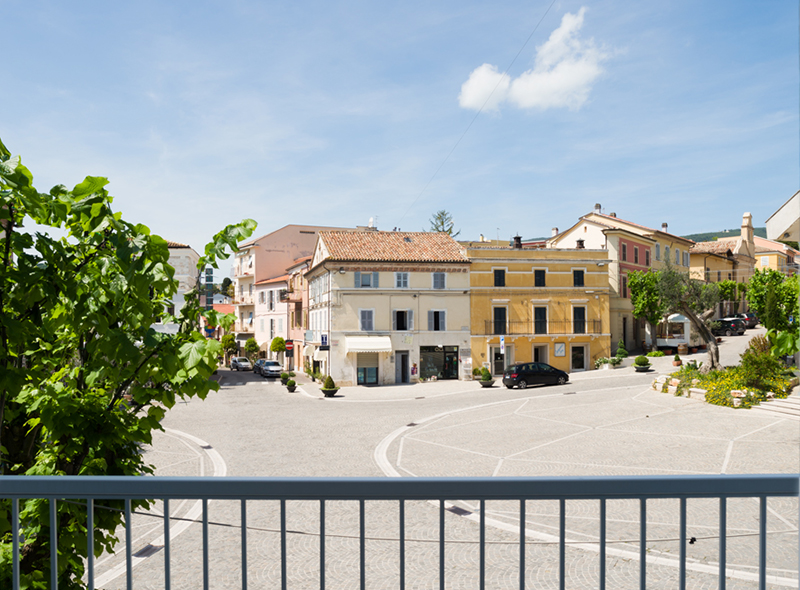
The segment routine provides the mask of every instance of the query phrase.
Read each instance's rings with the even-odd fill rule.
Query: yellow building
[[[662,223],[660,231],[617,217],[616,213],[603,214],[599,202],[592,212],[581,217],[575,225],[560,233],[554,227],[554,234],[547,242],[547,248],[574,248],[579,245],[592,249],[607,250],[609,262],[607,276],[610,287],[610,332],[613,346],[622,341],[630,352],[639,350],[641,345],[652,346],[653,340],[645,320],[634,318],[628,283],[628,273],[635,271],[646,271],[651,268],[659,269],[668,262],[680,271],[687,271],[691,265],[689,251],[694,241],[669,233],[667,223]]]
[[[606,250],[535,248],[523,247],[516,237],[513,246],[498,246],[480,242],[463,242],[471,263],[470,272],[471,354],[473,367],[487,367],[495,375],[500,375],[506,367],[519,362],[544,362],[569,373],[593,368],[597,358],[610,356],[608,254]]]

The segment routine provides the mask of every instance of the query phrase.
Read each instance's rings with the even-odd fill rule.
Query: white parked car
[[[235,370],[240,371],[245,370],[250,371],[252,370],[252,366],[248,358],[244,357],[232,357],[230,365],[231,370]]]

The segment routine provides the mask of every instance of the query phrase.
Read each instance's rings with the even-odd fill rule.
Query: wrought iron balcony
[[[498,322],[491,320],[485,320],[484,335],[524,335],[528,336],[547,335],[599,334],[603,333],[601,320],[567,321],[541,321],[527,320]]]

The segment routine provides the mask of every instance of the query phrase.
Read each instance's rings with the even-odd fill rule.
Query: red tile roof
[[[236,306],[233,304],[213,304],[213,309],[218,312],[227,314],[236,312]]]
[[[263,280],[255,283],[257,285],[263,285],[284,282],[286,282],[289,276],[288,274]]]
[[[706,241],[695,243],[690,249],[690,253],[708,253],[727,257],[728,253],[732,253],[732,245],[726,241]]]
[[[446,233],[428,232],[395,232],[365,231],[351,232],[321,231],[320,237],[329,254],[327,259],[334,261],[404,262],[469,263],[464,250],[459,243]]]
[[[685,241],[692,242],[692,240],[658,229],[654,229],[637,223],[622,219],[618,217],[605,214],[594,211],[589,215],[596,215],[610,220],[614,220],[634,226],[638,227],[653,233],[661,233]],[[611,225],[615,226],[614,221],[612,221]]]
[[[188,245],[172,241],[167,241],[168,247],[169,248],[192,248]]]

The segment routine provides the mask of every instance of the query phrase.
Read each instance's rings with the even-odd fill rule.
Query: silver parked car
[[[244,357],[232,357],[230,365],[231,370],[243,371],[241,370],[251,371],[253,367],[248,358]]]
[[[261,367],[261,372],[262,376],[267,377],[280,377],[281,373],[284,372],[282,366],[278,361],[272,360],[266,360]]]

